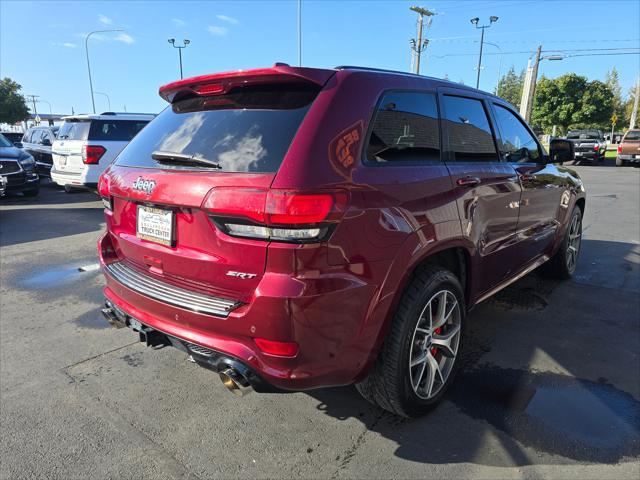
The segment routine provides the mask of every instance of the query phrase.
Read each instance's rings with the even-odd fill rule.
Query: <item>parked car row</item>
[[[39,183],[38,178],[49,178],[68,192],[78,189],[95,189],[100,175],[130,141],[155,116],[151,114],[138,114],[106,112],[98,115],[77,115],[64,117],[62,126],[35,126],[30,128],[23,134],[11,133],[12,139],[4,138],[2,146],[2,164],[0,174],[5,180],[7,192],[21,191],[26,195],[37,195]],[[28,169],[32,162],[34,166],[35,178]],[[21,183],[23,173],[25,184]]]

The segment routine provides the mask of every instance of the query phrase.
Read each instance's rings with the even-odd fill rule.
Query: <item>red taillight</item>
[[[619,144],[617,148],[617,152],[619,155],[622,151],[622,146],[620,145]]]
[[[203,209],[210,213],[217,225],[226,233],[233,236],[299,243],[322,241],[331,231],[331,223],[339,220],[346,210],[348,194],[342,191],[320,192],[301,192],[235,187],[219,187],[211,190],[203,203]]]
[[[243,217],[262,224],[273,225],[305,225],[337,220],[341,217],[346,207],[347,197],[346,192],[307,193],[273,190],[227,187],[213,188],[210,193],[204,201],[203,208],[217,216]]]
[[[98,164],[100,159],[106,151],[105,147],[100,146],[90,145],[85,146],[85,151],[83,157],[83,163],[88,164]]]
[[[597,151],[598,151],[600,147],[599,146],[597,143],[594,147],[594,150]]]
[[[298,351],[298,345],[294,342],[284,342],[269,340],[261,338],[254,338],[255,343],[262,352],[271,355],[285,357],[293,357],[297,355]]]

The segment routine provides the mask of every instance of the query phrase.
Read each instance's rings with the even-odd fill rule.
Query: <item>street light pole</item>
[[[50,115],[54,115],[52,113],[52,107],[50,102],[43,100],[38,100],[38,102],[40,102],[48,104],[48,106],[50,111]]]
[[[477,72],[476,89],[478,89],[479,85],[482,63],[482,55],[483,51],[484,37],[485,29],[490,27],[493,23],[497,22],[498,18],[497,16],[492,16],[489,18],[490,22],[488,25],[481,25],[483,26],[478,25],[479,21],[478,16],[470,20],[472,24],[477,28],[475,29],[481,29],[481,36],[479,57],[478,61]]]
[[[106,30],[101,30],[89,32],[85,37],[85,47],[86,57],[88,72],[90,86],[92,105],[93,113],[96,113],[95,107],[94,94],[92,83],[89,55],[88,46],[88,41],[91,35],[98,33],[119,32],[124,31],[121,29],[110,29]]]
[[[180,76],[181,80],[183,77],[182,56],[182,49],[186,48],[186,47],[190,42],[190,40],[186,39],[183,40],[183,44],[182,46],[178,45],[175,44],[175,38],[171,38],[167,40],[173,47],[178,49],[179,56]]]
[[[497,94],[500,78],[502,63],[503,58],[503,54],[502,50],[500,46],[494,43],[488,42],[483,42],[496,48],[497,48],[500,53],[499,64],[497,78],[494,94]]]
[[[108,110],[111,111],[110,98],[108,94],[102,92],[94,91],[94,94],[97,94],[105,96],[107,100],[108,104]]]
[[[421,55],[428,45],[428,40],[422,40],[423,32],[423,17],[425,16],[432,17],[435,13],[424,8],[416,6],[413,6],[409,9],[419,14],[418,23],[417,39],[411,39],[410,41],[412,49],[415,53],[415,73],[419,75],[420,69],[420,63]]]

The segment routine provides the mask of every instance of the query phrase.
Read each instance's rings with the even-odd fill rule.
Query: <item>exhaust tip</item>
[[[242,397],[247,395],[253,391],[253,389],[248,381],[238,372],[231,368],[228,368],[218,373],[224,386],[232,393],[237,396]]]

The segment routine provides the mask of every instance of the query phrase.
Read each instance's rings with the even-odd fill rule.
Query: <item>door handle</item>
[[[456,180],[457,185],[463,187],[471,187],[479,185],[481,182],[480,178],[476,177],[466,176],[468,177],[463,177]]]

